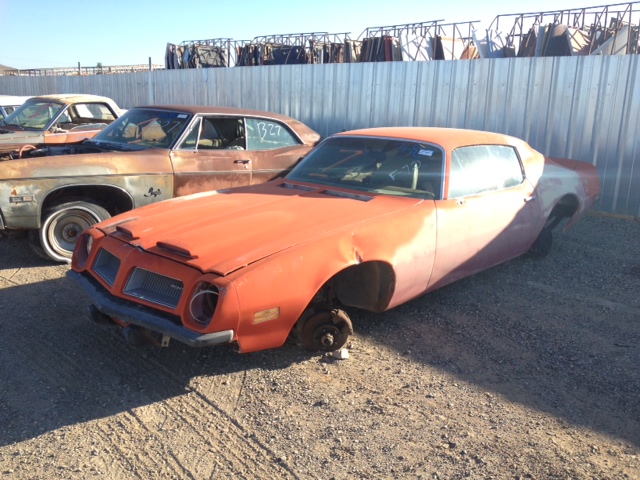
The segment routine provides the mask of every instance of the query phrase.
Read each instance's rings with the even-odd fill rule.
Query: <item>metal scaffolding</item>
[[[631,54],[640,53],[640,49],[638,45],[638,32],[640,28],[640,2],[631,2],[582,8],[516,14],[500,15],[496,16],[490,25],[490,29],[500,32],[501,24],[511,28],[505,36],[506,45],[518,52],[521,46],[529,37],[531,31],[547,25],[565,25],[573,30],[582,32],[588,45],[582,54],[592,54],[605,42],[612,37],[621,45],[615,53],[622,54]],[[625,38],[619,38],[624,34]]]

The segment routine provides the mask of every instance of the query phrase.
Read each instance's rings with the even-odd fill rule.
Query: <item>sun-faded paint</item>
[[[445,157],[445,189],[441,198],[427,199],[348,190],[295,181],[287,178],[259,185],[176,199],[138,209],[101,223],[88,230],[76,250],[69,275],[85,286],[97,307],[118,319],[118,307],[106,304],[104,299],[118,300],[176,316],[183,331],[204,335],[232,330],[241,351],[245,352],[281,346],[319,293],[329,288],[341,304],[380,312],[395,307],[418,296],[527,252],[543,229],[554,207],[564,202],[575,207],[562,212],[576,221],[596,201],[600,189],[596,168],[580,162],[547,159],[521,140],[506,136],[483,132],[429,128],[384,128],[345,132],[337,136],[395,138],[425,142],[441,146]],[[493,192],[449,199],[448,186],[452,150],[459,147],[475,145],[509,145],[516,148],[526,176],[522,184]],[[182,281],[186,287],[176,309],[126,295],[123,288],[131,270],[138,266]],[[221,294],[211,321],[203,325],[192,320],[188,304],[201,281],[217,286]],[[112,286],[93,271],[93,261],[103,248],[121,260],[116,279]],[[126,321],[145,328],[150,325],[128,314]],[[271,312],[266,321],[254,321],[263,312]],[[86,248],[88,235],[94,239],[90,253]],[[342,190],[346,195],[334,195],[331,190]],[[207,345],[194,340],[193,345]]]

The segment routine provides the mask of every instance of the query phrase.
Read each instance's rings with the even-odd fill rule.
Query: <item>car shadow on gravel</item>
[[[465,279],[379,315],[359,313],[354,316],[354,326],[358,334],[395,350],[410,360],[439,369],[455,380],[531,409],[549,414],[563,422],[596,431],[640,446],[640,300],[640,260],[632,256],[634,249],[620,246],[627,256],[616,256],[600,245],[592,245],[577,233],[562,240],[547,259],[537,260],[523,257]]]
[[[0,264],[0,269],[18,269],[55,266],[60,264],[54,262],[40,257],[33,251],[29,245],[25,234],[19,233],[8,237],[4,236],[0,236],[0,255],[1,259]]]
[[[0,309],[3,313],[0,323],[0,386],[0,446],[29,439],[59,428],[110,416],[192,392],[191,382],[200,377],[214,377],[220,397],[236,395],[238,373],[256,369],[281,369],[310,358],[310,354],[292,345],[279,349],[239,355],[232,344],[206,349],[194,349],[175,342],[163,349],[154,346],[132,347],[126,344],[118,328],[95,324],[87,316],[89,301],[65,278],[54,279],[0,289]]]

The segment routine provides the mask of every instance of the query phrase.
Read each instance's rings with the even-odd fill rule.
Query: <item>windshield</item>
[[[5,124],[17,126],[29,129],[44,130],[47,126],[60,112],[65,107],[61,104],[45,101],[35,101],[33,102],[27,101],[4,120]]]
[[[171,148],[175,142],[180,136],[191,119],[191,115],[186,113],[153,109],[136,108],[128,111],[95,136],[92,141],[97,143],[104,142],[111,144],[120,144],[135,148]]]
[[[405,140],[365,137],[336,136],[326,140],[313,150],[286,178],[290,180],[294,180],[361,191],[419,198],[440,198],[442,189],[443,169],[443,156],[441,147],[428,143]]]

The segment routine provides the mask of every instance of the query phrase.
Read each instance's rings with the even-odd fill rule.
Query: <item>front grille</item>
[[[145,300],[160,305],[175,309],[180,301],[184,286],[182,282],[176,279],[162,275],[140,268],[136,268],[131,275],[124,290],[125,294]]]
[[[116,278],[120,265],[120,259],[106,250],[102,248],[98,253],[98,254],[94,264],[93,270],[112,287]]]

